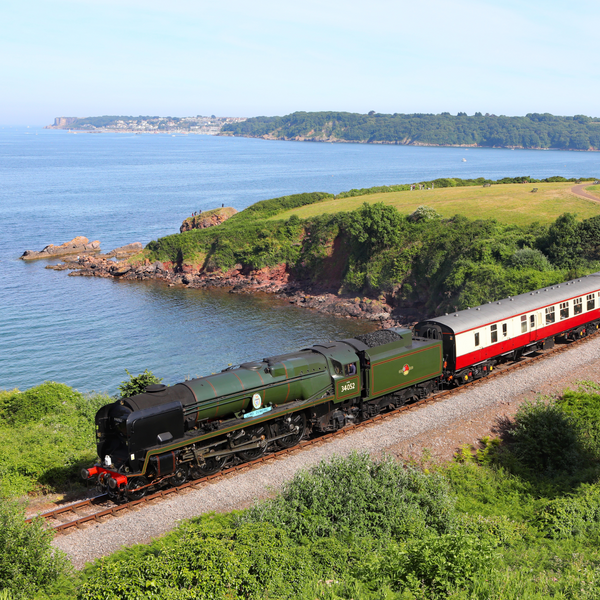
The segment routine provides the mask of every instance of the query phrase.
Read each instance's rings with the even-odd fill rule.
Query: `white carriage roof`
[[[451,329],[456,334],[484,326],[491,323],[500,322],[519,315],[532,312],[548,306],[553,305],[600,290],[600,271],[590,275],[530,292],[475,307],[426,320],[444,325]]]

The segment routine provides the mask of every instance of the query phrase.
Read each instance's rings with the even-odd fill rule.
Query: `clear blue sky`
[[[395,0],[299,0],[295,2],[257,0],[4,0],[0,12],[0,124],[49,125],[55,116],[142,115],[179,116],[215,114],[221,116],[283,115],[298,110],[335,110],[395,113],[458,111],[518,115],[535,112],[600,116],[600,52],[598,46],[600,3],[596,0]]]

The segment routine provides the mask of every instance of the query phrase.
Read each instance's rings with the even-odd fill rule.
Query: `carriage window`
[[[344,373],[348,376],[355,375],[356,373],[356,367],[354,363],[349,363],[351,364],[345,365]]]
[[[546,325],[550,324],[555,322],[555,307],[553,306],[545,309],[545,315]]]
[[[595,294],[590,294],[586,296],[587,304],[587,310],[589,311],[594,309],[595,307]]]
[[[526,333],[527,331],[527,317],[526,315],[522,315],[521,318],[521,333]]]
[[[569,318],[569,302],[565,302],[560,304],[560,319],[563,320]]]
[[[478,332],[474,334],[475,346],[479,346],[480,344],[480,336],[479,332]]]
[[[573,301],[574,315],[577,315],[582,313],[582,309],[583,305],[582,304],[582,298],[578,298]]]
[[[530,325],[531,329],[535,328],[536,324],[536,318],[534,314],[530,315]]]
[[[495,343],[498,341],[498,337],[497,326],[495,323],[493,326],[492,324],[490,328],[491,338],[491,343]]]
[[[507,323],[503,323],[505,324],[502,324],[502,329],[503,337],[506,337],[507,335]]]

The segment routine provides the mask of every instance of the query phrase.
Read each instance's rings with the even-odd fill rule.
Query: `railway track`
[[[378,415],[356,424],[352,424],[337,431],[325,434],[302,441],[294,447],[273,452],[254,460],[233,465],[215,474],[187,482],[179,486],[161,490],[138,499],[116,505],[104,494],[57,508],[28,519],[28,523],[36,518],[43,518],[55,532],[61,533],[80,528],[89,523],[100,522],[128,511],[152,501],[198,489],[209,483],[232,474],[251,469],[266,462],[280,459],[288,455],[309,449],[313,446],[347,435],[378,422],[394,418],[400,413],[419,409],[427,405],[442,401],[471,387],[526,367],[533,363],[566,351],[572,348],[596,338],[600,335],[600,331],[579,340],[559,345],[549,350],[537,352],[514,363],[500,366],[485,377],[461,385],[457,387],[439,391],[428,397],[415,402]]]

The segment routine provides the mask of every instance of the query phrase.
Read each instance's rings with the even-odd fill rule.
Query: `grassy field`
[[[279,214],[271,219],[286,219],[296,213],[301,219],[327,213],[355,210],[365,202],[372,203],[380,202],[396,207],[401,213],[410,214],[420,205],[425,205],[433,208],[445,218],[460,214],[472,219],[479,218],[494,218],[501,222],[520,225],[527,225],[536,221],[545,224],[551,223],[560,215],[566,212],[576,213],[578,219],[589,218],[600,214],[600,186],[591,186],[588,190],[597,192],[599,199],[598,203],[578,197],[571,193],[572,183],[540,183],[536,184],[510,184],[494,185],[488,188],[478,187],[460,187],[385,193],[330,200],[320,203],[301,207]],[[532,188],[537,188],[538,192],[532,193]]]

